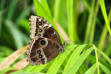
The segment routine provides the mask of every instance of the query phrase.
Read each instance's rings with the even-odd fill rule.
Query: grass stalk
[[[0,36],[2,32],[2,15],[3,17],[2,12],[4,7],[5,1],[6,0],[1,0],[0,7]]]
[[[54,12],[55,10],[54,15],[54,19],[57,20],[59,16],[59,11],[60,7],[59,9],[61,1],[62,0],[55,0],[55,5]]]
[[[77,22],[77,15],[76,14],[77,11],[76,11],[76,7],[77,7],[77,1],[76,0],[68,0],[66,2],[67,3],[67,17],[68,17],[68,24],[67,25],[68,25],[68,34],[69,34],[69,37],[71,41],[78,40],[77,31],[76,29],[78,28],[76,27],[77,23],[76,22]],[[74,6],[74,2],[76,5]],[[73,11],[73,10],[75,10]],[[74,7],[75,7],[75,8]],[[74,12],[75,11],[75,12]],[[75,15],[74,14],[75,14]]]
[[[105,4],[104,0],[99,0],[100,5],[104,19],[106,24],[105,24],[107,28],[110,35],[111,37],[111,33],[110,24],[108,20],[107,12],[106,11]]]
[[[101,35],[100,38],[98,45],[98,49],[101,50],[103,49],[106,38],[108,31],[106,24],[104,27]],[[110,24],[111,16],[111,11],[110,9],[108,17],[109,16],[108,18]]]
[[[16,63],[13,67],[17,68],[14,70],[21,70],[26,67],[29,63],[28,61],[27,63],[27,58],[25,58]]]
[[[42,5],[47,12],[50,17],[52,17],[50,10],[48,5],[47,0],[40,0],[41,5]]]
[[[5,59],[0,65],[0,70],[4,70],[3,69],[8,67],[20,56],[25,52],[26,52],[27,48],[27,46],[22,48],[21,48],[16,51]]]
[[[14,11],[16,7],[16,5],[18,1],[19,0],[11,0],[8,13],[7,18],[7,19],[11,19],[13,15]]]
[[[94,35],[96,23],[97,14],[99,9],[99,0],[97,0],[95,9],[92,22],[91,26],[91,30],[89,38],[89,43],[92,44],[93,44],[94,39],[93,41],[94,38]]]
[[[86,31],[84,42],[85,43],[90,43],[88,42],[89,40],[90,32],[91,28],[91,24],[93,19],[94,11],[93,13],[94,10],[95,0],[92,0],[92,4],[91,8],[88,19]]]
[[[94,44],[93,47],[95,51],[96,63],[97,70],[97,74],[100,74],[99,64],[98,60],[98,56],[97,49]]]
[[[81,0],[83,3],[85,7],[88,11],[90,11],[90,7],[88,3],[87,4],[86,0]]]

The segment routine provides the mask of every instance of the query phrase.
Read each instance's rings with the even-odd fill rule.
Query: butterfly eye
[[[40,43],[41,45],[45,45],[46,41],[45,40],[41,40]]]

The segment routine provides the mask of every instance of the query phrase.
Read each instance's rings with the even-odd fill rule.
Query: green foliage
[[[99,0],[90,0],[92,1],[84,0],[79,1],[75,0],[32,0],[21,0],[23,1],[15,0],[10,0],[8,1],[4,0],[0,0],[0,62],[1,62],[13,52],[17,49],[22,47],[28,44],[30,40],[29,36],[30,34],[29,20],[28,20],[31,15],[37,15],[42,17],[52,24],[52,25],[57,31],[61,37],[61,39],[63,39],[59,32],[59,29],[57,29],[55,24],[54,23],[54,19],[57,23],[61,24],[60,25],[69,37],[71,43],[66,45],[64,51],[59,54],[61,55],[58,56],[53,60],[43,65],[33,65],[35,66],[29,65],[24,68],[24,69],[10,73],[13,74],[25,74],[23,73],[30,74],[80,74],[92,74],[96,73],[97,74],[101,74],[105,73],[106,74],[110,74],[111,72],[111,58],[110,60],[111,54],[111,30],[110,26],[111,12],[111,8],[107,8],[111,6],[111,5],[107,5],[109,1]],[[14,69],[11,64],[11,66],[1,71],[0,72],[2,74],[3,74]],[[83,6],[81,10],[81,7],[78,6]],[[75,40],[76,44],[73,43]]]
[[[110,35],[111,35],[111,31],[109,22],[106,11],[104,0],[101,0],[99,1],[102,12],[105,20],[106,25]]]

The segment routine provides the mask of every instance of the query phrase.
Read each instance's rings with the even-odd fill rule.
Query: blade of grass
[[[94,74],[94,73],[96,69],[96,64],[94,64],[84,73],[87,74]]]
[[[26,19],[26,15],[27,16],[30,14],[32,6],[27,7],[21,14],[20,12],[20,14],[18,18],[17,18],[15,23],[19,25],[18,23],[20,23],[25,17]]]
[[[101,58],[98,63],[99,64],[99,67],[102,68],[100,67],[100,62],[104,67],[108,69],[111,70],[111,67],[110,64],[107,63],[106,61],[104,61],[104,59],[101,60]],[[96,63],[96,57],[91,55],[88,57],[88,60],[91,64],[95,64]],[[106,72],[107,70],[106,70],[103,68],[104,70],[103,71],[105,70]],[[109,73],[105,73],[105,74],[109,74]],[[101,68],[100,71],[101,71]],[[103,61],[102,61],[103,60]],[[96,67],[97,68],[97,67]]]
[[[85,43],[90,43],[88,42],[89,40],[90,32],[91,28],[91,24],[93,19],[94,11],[93,13],[94,10],[95,0],[92,0],[92,4],[91,8],[88,19],[86,31],[84,42]]]
[[[111,64],[111,59],[102,51],[98,49],[97,51],[102,55],[109,64]]]
[[[0,11],[4,8],[5,2],[5,0],[1,0],[0,5]]]
[[[88,66],[86,64],[82,64],[79,70],[79,73],[82,74],[80,73],[84,73],[88,70]]]
[[[47,12],[50,17],[52,17],[49,7],[47,3],[47,0],[40,0],[41,4]]]
[[[94,8],[94,13],[92,22],[91,27],[91,31],[90,29],[91,33],[90,31],[89,42],[91,44],[93,44],[94,39],[93,41],[94,37],[94,35],[96,23],[97,16],[99,8],[99,0],[97,0],[95,10]]]
[[[68,24],[67,19],[67,15],[66,4],[66,0],[62,1],[63,0],[55,0],[54,7],[54,12],[53,10],[54,14],[54,20],[56,20],[56,22],[57,22],[61,25],[59,26],[63,26],[62,27],[65,31],[66,33],[67,31],[67,22]]]
[[[64,0],[64,2],[60,0],[55,0],[55,4],[54,4],[54,18],[53,19],[54,19],[54,24],[56,20],[56,23],[59,23],[58,26],[57,26],[57,24],[55,24],[57,27],[59,26],[59,28],[57,28],[58,29],[58,31],[63,39],[64,39],[63,33],[65,35],[65,30],[62,29],[66,29],[67,26],[66,24],[67,24],[67,20],[66,19],[68,19],[66,18],[66,9],[65,9],[65,6],[66,6],[66,0]],[[63,32],[61,32],[62,30],[64,31],[64,33]],[[62,42],[64,43],[62,39]],[[61,29],[59,29],[61,27]],[[67,42],[70,43],[68,42],[69,40]],[[65,36],[66,37],[66,36]]]
[[[71,55],[67,62],[67,64],[66,64],[63,72],[64,74],[67,70],[67,69],[71,67],[74,62],[74,60],[77,60],[79,56],[82,51],[87,45],[86,44],[84,45],[78,46]],[[73,58],[73,59],[72,60],[72,58]]]
[[[76,25],[78,24],[76,22],[77,22],[76,20],[77,20],[77,15],[74,16],[74,13],[73,10],[75,10],[75,14],[76,14],[76,8],[77,6],[75,5],[75,7],[73,8],[73,6],[75,2],[77,3],[77,1],[75,0],[75,1],[74,0],[66,0],[66,3],[67,3],[67,17],[68,17],[68,22],[67,25],[68,25],[68,34],[69,34],[69,37],[71,41],[73,41],[75,40],[78,41],[78,36],[77,36],[77,28]],[[74,2],[73,1],[74,1]],[[74,9],[75,8],[75,9]]]
[[[9,67],[5,69],[4,69],[1,71],[0,72],[2,74],[6,74],[6,72],[7,72],[14,69],[14,67]]]
[[[100,72],[98,60],[98,56],[97,49],[95,45],[93,45],[95,51],[96,63],[97,70],[97,74],[100,74]]]
[[[15,27],[13,23],[11,21],[7,20],[6,22],[6,26],[8,30],[12,36],[14,40],[15,44],[15,45],[17,49],[23,46],[23,42],[22,39],[23,41],[20,31],[16,28],[18,27]]]
[[[110,23],[109,23],[106,11],[104,0],[99,0],[100,5],[104,19],[105,20],[106,26],[109,32],[109,33],[111,37],[111,34]]]
[[[16,5],[19,0],[11,0],[9,7],[8,11],[9,9],[9,11],[7,15],[7,19],[11,19],[13,15],[14,11],[14,10],[16,7]]]
[[[59,31],[59,32],[61,35],[61,36],[64,40],[65,41],[69,44],[70,44],[70,39],[69,38],[61,26],[55,21],[54,22],[56,26]]]
[[[39,72],[48,66],[46,65],[48,64],[43,64],[45,65],[40,65],[30,66],[32,65],[27,66],[24,70],[26,72]]]
[[[100,68],[101,68],[100,70],[101,72],[101,69],[106,73],[103,74],[110,74],[111,72],[111,68],[109,64],[106,63],[108,62],[105,63],[100,60],[99,61],[98,63]],[[88,61],[89,59],[89,63],[90,61],[93,65],[96,61],[96,60],[95,56],[89,56]],[[103,63],[104,63],[104,64],[103,65]]]
[[[111,68],[110,70],[102,64],[99,62],[100,67],[105,73],[106,74],[110,74],[111,72]]]
[[[21,48],[16,51],[5,59],[0,65],[0,70],[4,70],[3,69],[8,67],[21,55],[25,52],[26,52],[27,48],[27,46],[22,48]]]
[[[101,50],[103,49],[106,38],[108,30],[107,29],[106,25],[105,25],[102,32],[98,45],[98,49]],[[110,9],[108,17],[109,16],[108,18],[110,24],[111,16],[111,11]]]
[[[8,56],[13,52],[12,49],[7,46],[0,46],[0,58],[3,57],[7,57]],[[4,55],[4,53],[5,53],[5,54]]]
[[[78,7],[79,1],[77,0],[73,0],[73,4],[74,6],[70,9],[74,8],[75,9],[71,10],[72,13],[70,14],[73,14],[72,17],[73,15],[72,20],[74,21],[73,24],[74,25],[73,28],[74,32],[73,30],[74,34],[73,32],[74,37],[74,41],[75,40],[79,42],[79,39],[77,31],[77,24],[78,20],[77,22],[78,18]],[[69,25],[69,24],[68,23],[68,25]]]
[[[1,14],[1,12],[3,9],[5,4],[5,0],[1,0],[0,5],[0,12]],[[2,16],[4,15],[0,14],[0,35],[1,35],[2,31]]]
[[[24,18],[23,20],[20,20],[19,24],[18,22],[18,27],[20,27],[24,28],[24,29],[29,36],[30,32],[29,20],[28,20]],[[25,36],[25,39],[24,37],[25,41],[27,41],[29,37],[27,39]],[[22,33],[22,38],[23,36],[24,35],[26,35]]]
[[[111,55],[111,41],[107,46],[107,47],[104,52],[109,56]]]
[[[46,73],[38,72],[25,72],[22,70],[14,72],[10,73],[12,74],[44,74]]]
[[[67,49],[67,51],[65,51],[65,52],[60,54],[54,61],[52,65],[50,67],[47,72],[47,74],[56,74],[60,67],[62,65],[66,58],[67,57],[66,54],[68,55],[72,52],[71,51],[77,46],[72,44],[68,46],[64,49]],[[68,50],[69,49],[71,50]]]
[[[76,62],[72,63],[72,66],[66,70],[67,71],[63,73],[66,74],[75,74],[78,70],[79,68],[88,56],[91,52],[92,52],[93,48],[90,48],[88,49],[79,56],[77,60],[73,60]]]
[[[90,11],[90,7],[86,0],[81,0],[82,2],[85,6],[88,11]]]
[[[15,64],[14,64],[13,68],[14,66],[15,70],[21,70],[26,67],[29,63],[28,61],[27,63],[27,58],[25,58],[21,60]]]
[[[54,15],[54,19],[57,20],[59,16],[59,11],[61,3],[61,0],[55,0],[55,5],[54,12],[55,10]]]

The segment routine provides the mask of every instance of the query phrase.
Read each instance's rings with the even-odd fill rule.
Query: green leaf
[[[29,35],[30,33],[30,29],[29,20],[25,19],[20,21],[18,26],[23,28]],[[27,39],[27,38],[26,37],[26,39]]]
[[[8,30],[12,36],[14,40],[15,44],[17,48],[17,49],[23,46],[23,44],[22,40],[23,40],[20,32],[14,25],[11,21],[7,20],[6,22],[6,26]]]
[[[99,62],[98,57],[97,49],[95,45],[93,45],[93,47],[95,51],[96,63],[97,70],[97,74],[100,74]]]
[[[66,0],[62,1],[63,0],[55,0],[54,9],[54,20],[56,20],[57,24],[58,22],[60,26],[61,24],[61,26],[65,31],[66,33],[67,31],[67,22],[68,24],[67,20],[67,16],[65,15],[67,15],[66,4]]]
[[[68,27],[68,31],[69,37],[71,41],[77,40],[78,42],[78,38],[76,28],[77,30],[76,25],[76,16],[78,15],[74,16],[74,11],[73,13],[74,8],[73,7],[74,3],[77,3],[77,1],[75,0],[76,1],[72,0],[68,0],[66,1],[67,5],[67,11],[68,23],[67,22]],[[76,5],[75,4],[75,6],[76,6]],[[75,10],[75,12],[76,12],[76,11]],[[74,20],[74,18],[75,18],[75,19]]]
[[[106,59],[104,60],[107,60],[110,65],[111,63],[111,59],[102,51],[98,49],[97,51]]]
[[[94,73],[96,69],[96,64],[94,64],[84,73],[87,74],[94,74]]]
[[[62,1],[60,0],[55,0],[55,4],[54,13],[54,19],[57,20],[59,16],[60,12],[59,14],[59,11],[61,4]]]
[[[16,7],[16,3],[17,4],[19,0],[11,0],[9,7],[8,11],[9,9],[9,11],[7,15],[7,18],[8,20],[12,18],[14,11]]]
[[[5,46],[0,46],[0,58],[3,57],[7,57],[8,56],[13,52],[9,47]],[[5,53],[5,54],[4,55],[4,53]]]
[[[3,9],[5,5],[5,0],[1,0],[0,5],[0,35],[1,37],[2,30],[2,26],[3,20],[2,22],[3,18],[2,20],[3,17],[3,14],[2,13],[4,10]]]
[[[91,24],[93,19],[94,11],[93,13],[94,10],[95,0],[92,0],[92,4],[89,15],[87,24],[85,37],[84,42],[85,43],[89,43],[89,42],[90,31],[92,27]]]
[[[110,74],[111,73],[111,69],[109,69],[103,65],[103,64],[99,62],[100,67],[105,73],[106,74]]]
[[[95,10],[94,8],[94,13],[91,26],[91,31],[90,29],[91,33],[90,31],[89,42],[91,44],[93,44],[95,31],[96,23],[97,16],[99,8],[99,0],[97,0],[96,3]]]
[[[1,0],[0,5],[0,11],[3,10],[5,4],[5,0]]]
[[[50,17],[52,17],[51,14],[49,7],[47,3],[47,0],[40,0],[41,5],[42,5],[47,12]]]
[[[107,27],[105,24],[104,27],[102,31],[102,33],[100,37],[100,39],[98,45],[98,49],[101,50],[103,49],[104,45],[107,35],[108,32]],[[110,9],[108,16],[108,19],[110,22],[111,18],[111,11]]]
[[[106,25],[106,26],[108,30],[111,37],[111,34],[110,23],[109,23],[106,11],[105,4],[104,0],[99,0],[100,5],[102,12]]]
[[[39,72],[45,68],[47,68],[45,67],[49,64],[45,64],[43,65],[37,65],[33,66],[29,65],[30,66],[26,67],[24,71],[27,72]]]
[[[14,67],[10,67],[6,68],[1,71],[0,70],[0,74],[6,74],[6,72],[7,72],[14,69]]]
[[[64,74],[75,74],[78,70],[79,68],[88,56],[92,51],[94,49],[90,48],[88,49],[79,56],[77,60],[73,60],[76,62],[72,63],[72,66],[65,71]]]
[[[72,53],[69,59],[68,60],[63,72],[64,74],[67,70],[67,69],[71,67],[74,62],[75,64],[75,60],[77,60],[79,56],[82,51],[87,45],[85,44],[86,45],[81,45],[76,48]]]
[[[81,0],[87,10],[90,11],[90,7],[87,1],[85,0]]]
[[[19,25],[19,23],[23,20],[30,14],[32,6],[30,6],[23,11],[22,12],[19,16],[20,17],[16,18],[16,22],[15,23]]]
[[[38,72],[25,72],[22,70],[20,71],[10,73],[13,74],[44,74],[46,73]]]

